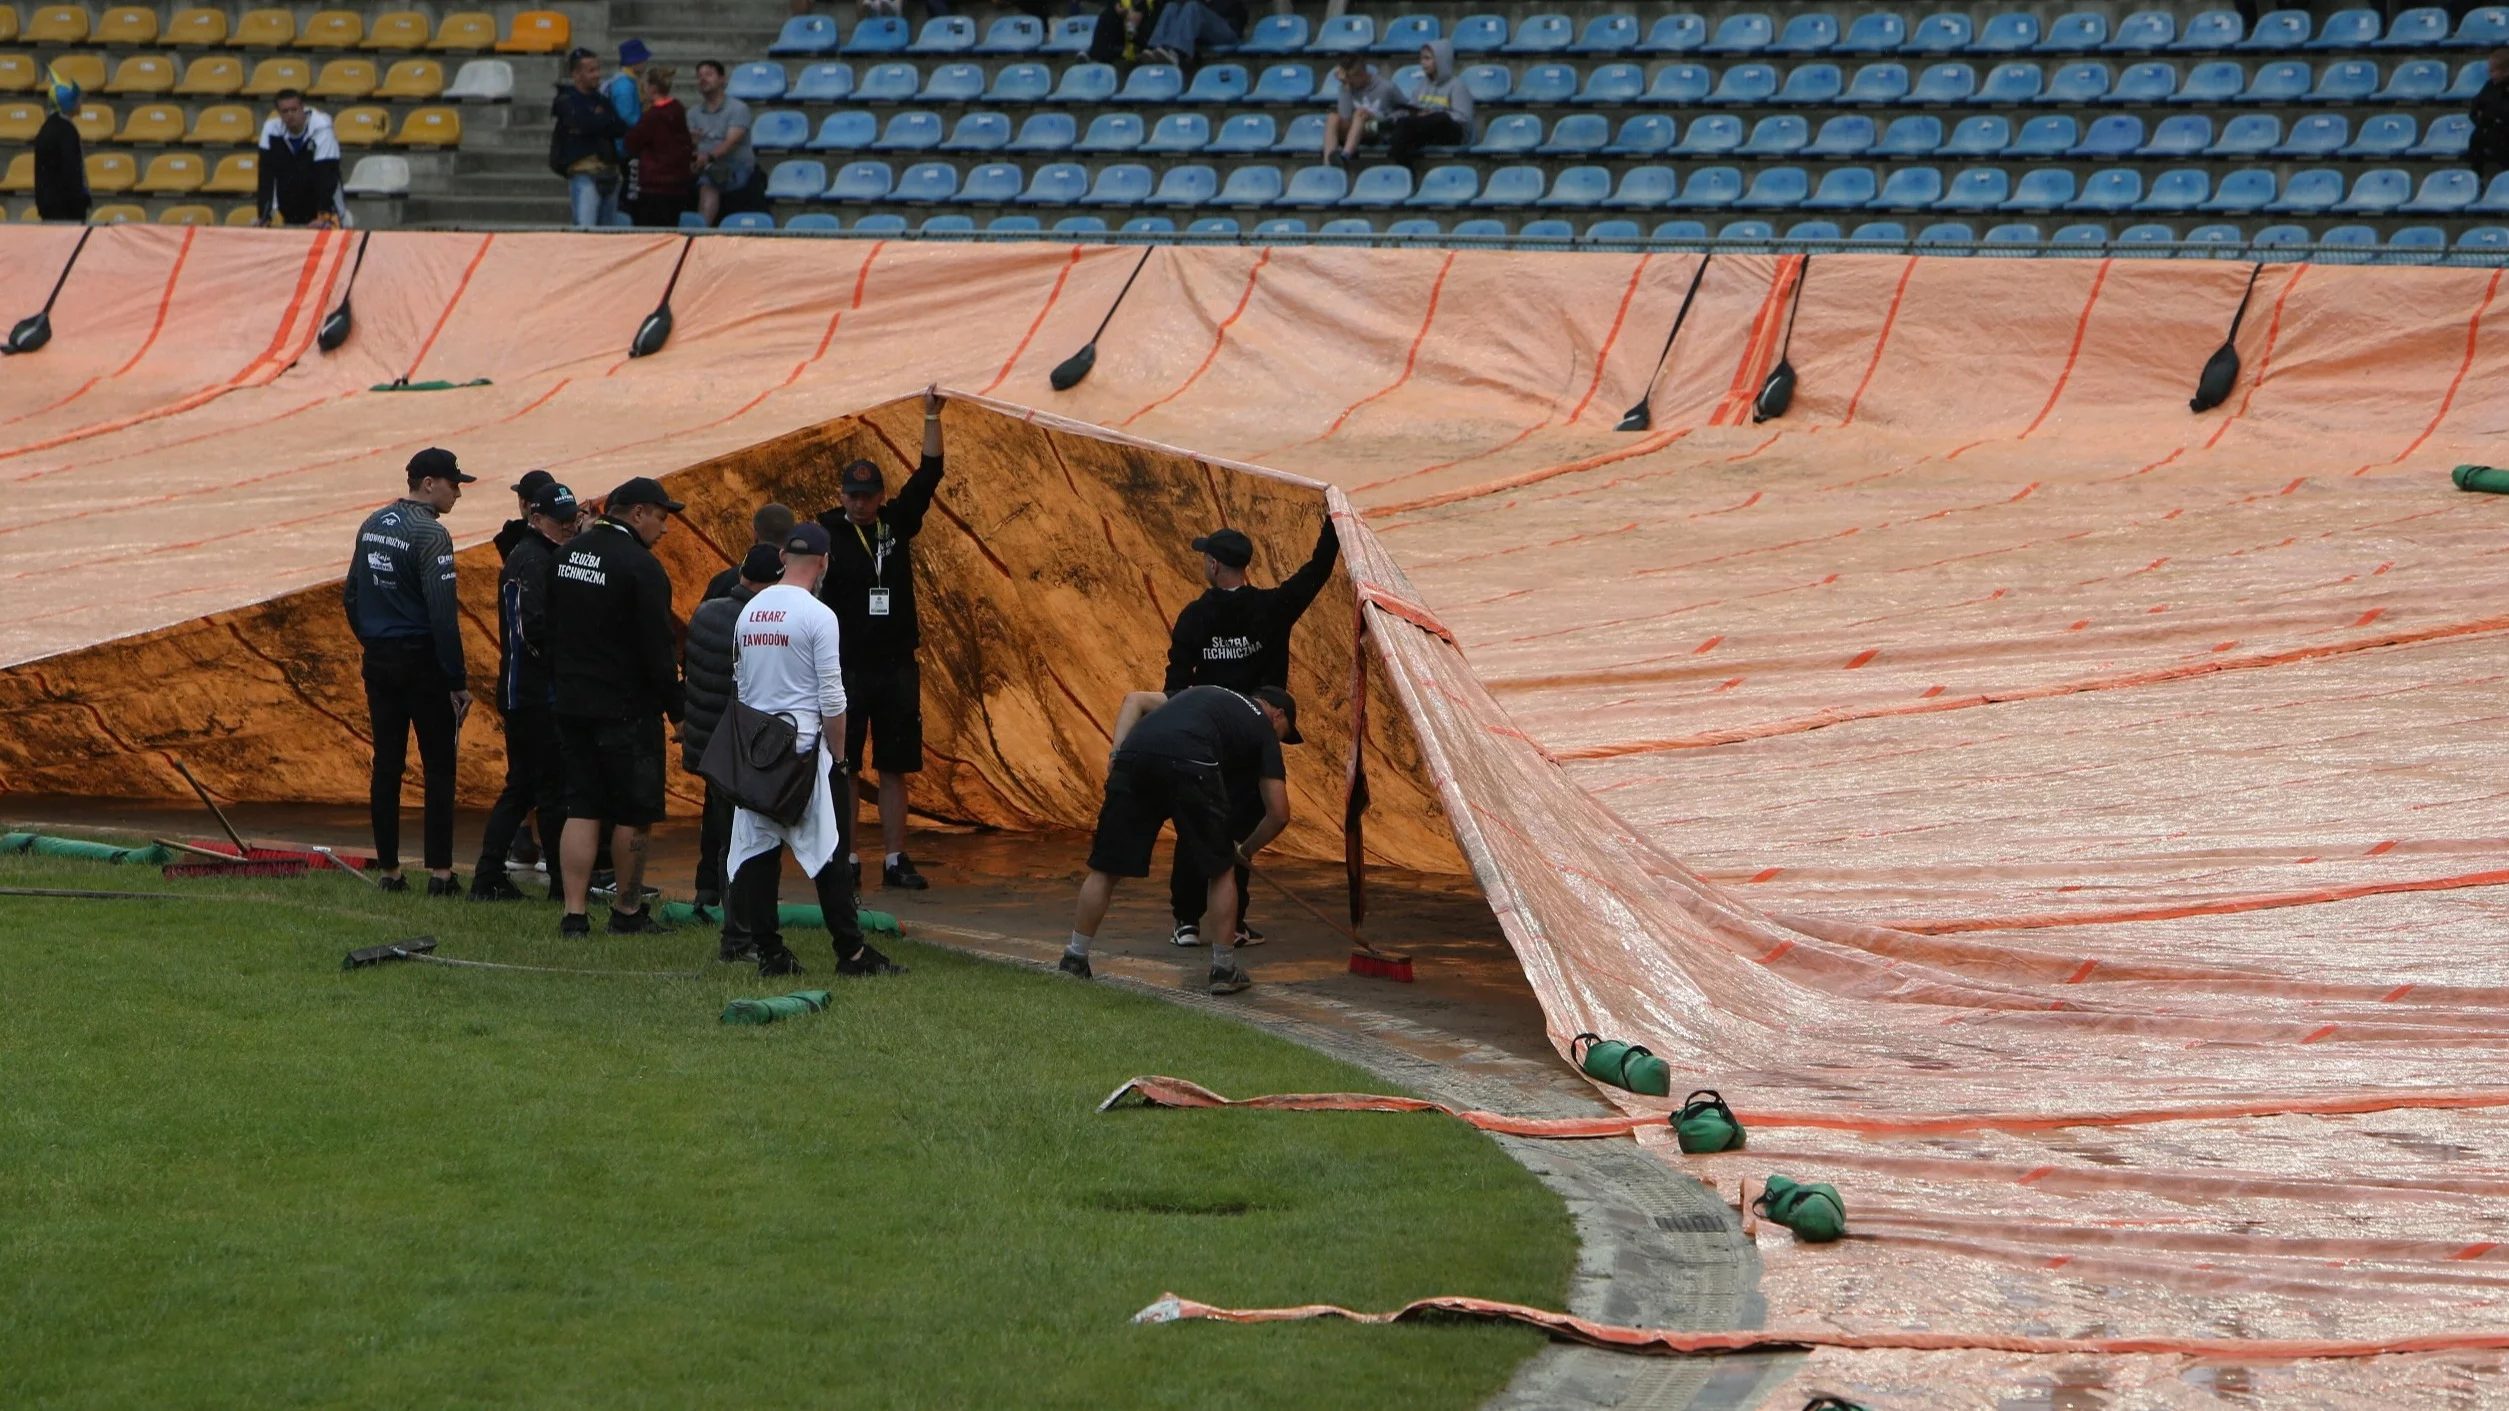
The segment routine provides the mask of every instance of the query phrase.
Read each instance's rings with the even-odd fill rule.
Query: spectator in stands
[[[628,194],[627,208],[636,225],[643,227],[676,227],[683,212],[691,209],[695,178],[694,143],[685,106],[671,96],[674,72],[669,65],[649,64],[641,71],[642,85],[649,102],[626,137]]]
[[[1110,0],[1100,12],[1093,31],[1088,57],[1093,62],[1116,66],[1127,71],[1134,65],[1145,60],[1154,0]]]
[[[1242,40],[1248,16],[1243,0],[1162,0],[1152,20],[1147,59],[1189,70],[1194,65],[1199,47],[1210,45],[1235,45]]]
[[[1389,160],[1410,169],[1416,167],[1420,152],[1424,147],[1461,144],[1470,140],[1475,102],[1456,69],[1451,42],[1441,38],[1424,44],[1420,52],[1424,83],[1418,94],[1403,101],[1403,113],[1388,125]]]
[[[551,169],[568,180],[573,222],[582,227],[608,226],[617,213],[621,179],[616,147],[628,130],[609,101],[600,92],[600,64],[597,54],[579,47],[569,54],[569,79],[559,86],[551,108],[554,123],[550,154]]]
[[[753,544],[780,551],[798,518],[793,511],[781,503],[769,502],[754,512],[752,518]],[[710,601],[730,595],[740,584],[741,568],[736,564],[723,570],[710,580],[700,601]]]
[[[1382,128],[1388,117],[1402,107],[1404,100],[1398,87],[1380,75],[1360,55],[1347,56],[1336,72],[1342,86],[1335,113],[1327,118],[1323,148],[1325,163],[1340,166],[1353,160],[1362,141]]]
[[[76,84],[52,72],[45,96],[47,115],[34,140],[34,191],[39,218],[48,221],[86,221],[92,202],[84,170],[83,145],[74,121],[83,95]]]
[[[2473,129],[2469,145],[2469,158],[2480,180],[2487,183],[2495,173],[2509,167],[2509,49],[2500,49],[2489,54],[2487,81],[2471,103],[2471,116]]]
[[[696,147],[692,163],[697,178],[698,207],[705,225],[712,228],[719,218],[725,194],[743,191],[757,167],[748,136],[754,119],[747,105],[726,93],[727,71],[722,61],[708,59],[695,66],[700,104],[689,112],[689,123]]]
[[[641,81],[651,57],[650,49],[642,40],[631,38],[620,44],[618,61],[620,72],[604,85],[603,91],[623,123],[632,129],[642,116],[645,96]]]
[[[275,115],[264,123],[259,138],[257,226],[278,225],[335,228],[347,224],[347,210],[341,184],[341,150],[329,116],[309,107],[300,90],[282,89],[274,99]]]

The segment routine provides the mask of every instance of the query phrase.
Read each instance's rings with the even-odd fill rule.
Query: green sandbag
[[[1765,1180],[1763,1193],[1752,1203],[1754,1212],[1790,1228],[1804,1242],[1823,1243],[1839,1240],[1847,1230],[1843,1202],[1834,1186],[1825,1183],[1799,1184],[1779,1175],[1770,1175]]]
[[[417,382],[398,379],[393,382],[373,385],[369,392],[424,392],[459,389],[492,385],[489,379],[479,378],[466,382],[456,382],[442,379]]]
[[[831,998],[831,992],[824,990],[805,990],[774,997],[730,1000],[721,1016],[721,1023],[743,1025],[763,1025],[822,1011],[827,1008]]]
[[[2509,469],[2470,465],[2457,465],[2452,472],[2452,479],[2458,490],[2498,494],[2509,494]]]
[[[1744,1150],[1747,1132],[1719,1094],[1713,1090],[1693,1091],[1671,1121],[1680,1149],[1688,1155]]]
[[[824,927],[823,911],[818,906],[786,903],[778,905],[778,926],[802,929],[815,929]],[[893,914],[865,909],[857,909],[857,924],[865,933],[899,934],[898,922]],[[663,921],[674,925],[695,921],[695,907],[683,902],[664,903],[660,914]]]
[[[1582,1069],[1589,1077],[1644,1095],[1669,1096],[1670,1066],[1642,1046],[1615,1040],[1604,1040],[1590,1033],[1578,1035],[1571,1043],[1586,1043],[1579,1061]]]
[[[73,858],[120,864],[162,865],[172,860],[170,851],[154,844],[143,848],[133,848],[83,840],[62,838],[18,832],[0,835],[0,852]]]
[[[1867,1411],[1863,1406],[1840,1397],[1825,1394],[1816,1396],[1806,1402],[1801,1411]]]

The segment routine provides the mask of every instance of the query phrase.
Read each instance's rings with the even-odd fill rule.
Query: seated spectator
[[[1093,31],[1088,55],[1089,61],[1116,66],[1126,70],[1146,59],[1154,0],[1110,0],[1100,13]]]
[[[568,55],[568,79],[559,85],[551,110],[554,124],[549,158],[551,169],[568,180],[574,225],[586,227],[605,226],[617,214],[621,181],[616,145],[628,130],[600,88],[600,60],[592,50],[577,48]]]
[[[1420,56],[1424,79],[1420,93],[1403,101],[1402,113],[1386,126],[1390,161],[1414,169],[1424,147],[1462,144],[1470,140],[1474,115],[1474,101],[1455,65],[1451,42],[1442,38],[1423,45]]]
[[[1361,142],[1380,133],[1388,118],[1405,104],[1398,87],[1375,71],[1361,56],[1346,57],[1336,72],[1342,86],[1335,113],[1327,118],[1322,157],[1330,165],[1344,165],[1354,159]]]
[[[1188,69],[1194,66],[1199,48],[1214,45],[1234,46],[1241,41],[1248,17],[1242,0],[1162,0],[1152,19],[1148,46],[1144,53],[1146,60]]]
[[[754,121],[748,105],[726,93],[727,73],[723,62],[711,59],[698,62],[696,73],[700,104],[689,111],[688,120],[696,147],[693,158],[700,215],[709,228],[718,222],[726,193],[740,193],[756,173],[756,162],[748,135]]]
[[[308,106],[301,92],[292,88],[280,91],[274,100],[275,116],[265,122],[259,136],[258,186],[255,224],[336,228],[348,222],[341,182],[342,155],[330,117]]]
[[[694,143],[685,106],[671,96],[674,70],[668,65],[647,64],[642,72],[643,113],[625,138],[629,183],[626,207],[639,227],[676,227],[683,212],[691,209],[695,179]]]
[[[2472,131],[2468,154],[2479,180],[2487,183],[2495,173],[2509,167],[2509,49],[2500,49],[2489,54],[2487,80],[2471,104]]]

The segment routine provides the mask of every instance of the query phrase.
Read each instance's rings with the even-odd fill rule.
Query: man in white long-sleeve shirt
[[[850,868],[830,864],[845,844],[833,795],[834,752],[818,748],[823,738],[843,742],[847,707],[839,655],[840,628],[835,614],[815,596],[830,552],[827,531],[815,522],[797,525],[784,544],[785,571],[781,582],[752,596],[736,622],[736,698],[753,709],[789,718],[799,727],[798,751],[816,756],[817,777],[811,800],[800,821],[788,827],[748,809],[736,809],[726,869],[733,876],[731,905],[738,910],[755,942],[761,976],[797,975],[803,971],[777,926],[782,861],[788,846],[815,883],[818,900],[831,935],[840,976],[903,972],[865,941],[858,925]]]

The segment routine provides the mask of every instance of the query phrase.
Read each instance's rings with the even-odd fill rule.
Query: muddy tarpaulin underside
[[[1716,256],[1660,380],[1654,363],[1699,256],[1196,248],[1154,254],[1077,390],[1052,394],[1045,372],[1085,340],[1139,256],[1114,248],[699,240],[673,297],[678,331],[662,356],[628,361],[625,342],[669,278],[676,236],[378,235],[356,284],[357,334],[329,358],[306,350],[345,273],[349,242],[296,233],[99,231],[54,310],[55,344],[0,368],[0,653],[11,701],[107,759],[147,757],[144,699],[80,681],[80,661],[147,642],[149,672],[295,673],[277,616],[220,635],[203,626],[334,584],[350,531],[420,445],[448,444],[489,480],[450,522],[472,566],[519,470],[541,464],[594,493],[633,473],[679,473],[719,494],[706,540],[736,546],[752,491],[826,485],[828,448],[915,435],[907,394],[932,381],[990,400],[953,412],[952,522],[929,529],[936,563],[1000,560],[989,611],[1071,641],[1048,655],[1074,679],[1025,683],[1018,730],[964,729],[933,783],[992,821],[1070,821],[1114,687],[1154,669],[1163,624],[1101,612],[1069,627],[1041,590],[1078,572],[1052,556],[1094,533],[1115,558],[1153,560],[1133,617],[1169,612],[1195,584],[1168,534],[1227,511],[1261,528],[1258,578],[1294,567],[1320,507],[1314,488],[1234,470],[1243,461],[1332,485],[1380,691],[1404,729],[1371,768],[1389,855],[1422,864],[1458,844],[1506,929],[1560,1045],[1582,1030],[1640,1041],[1740,1106],[1836,1119],[1757,1132],[1744,1155],[1663,1156],[1730,1192],[1773,1171],[1844,1191],[1852,1238],[1816,1248],[1761,1226],[1769,1325],[2041,1335],[2372,1339],[2509,1327],[2509,1116],[2473,1105],[2509,1091],[2509,792],[2499,740],[2509,626],[2503,499],[2451,489],[2450,464],[2501,459],[2509,409],[2496,270],[2266,266],[2237,341],[2247,371],[2221,408],[2190,414],[2194,378],[2227,330],[2249,270],[2216,262]],[[2479,1404],[2504,1397],[2495,1354],[2261,1364],[1948,1351],[1819,1350],[1798,1381],[1890,1405],[1972,1404],[2106,1387],[2133,1404]],[[37,306],[70,242],[57,230],[0,230],[0,318]],[[1348,677],[1352,600],[1339,584],[1297,641],[1310,691]],[[1794,407],[1778,422],[1749,420],[1800,278]],[[8,788],[61,783],[56,761],[7,757]],[[1302,814],[1331,814],[1336,758],[1302,786]],[[429,395],[368,392],[399,377],[493,383]],[[674,538],[681,587],[724,560]],[[298,692],[358,725],[349,686]],[[97,765],[101,777],[154,788],[153,767]],[[817,436],[789,465],[746,448]],[[1653,429],[1611,429],[1645,395]]]

